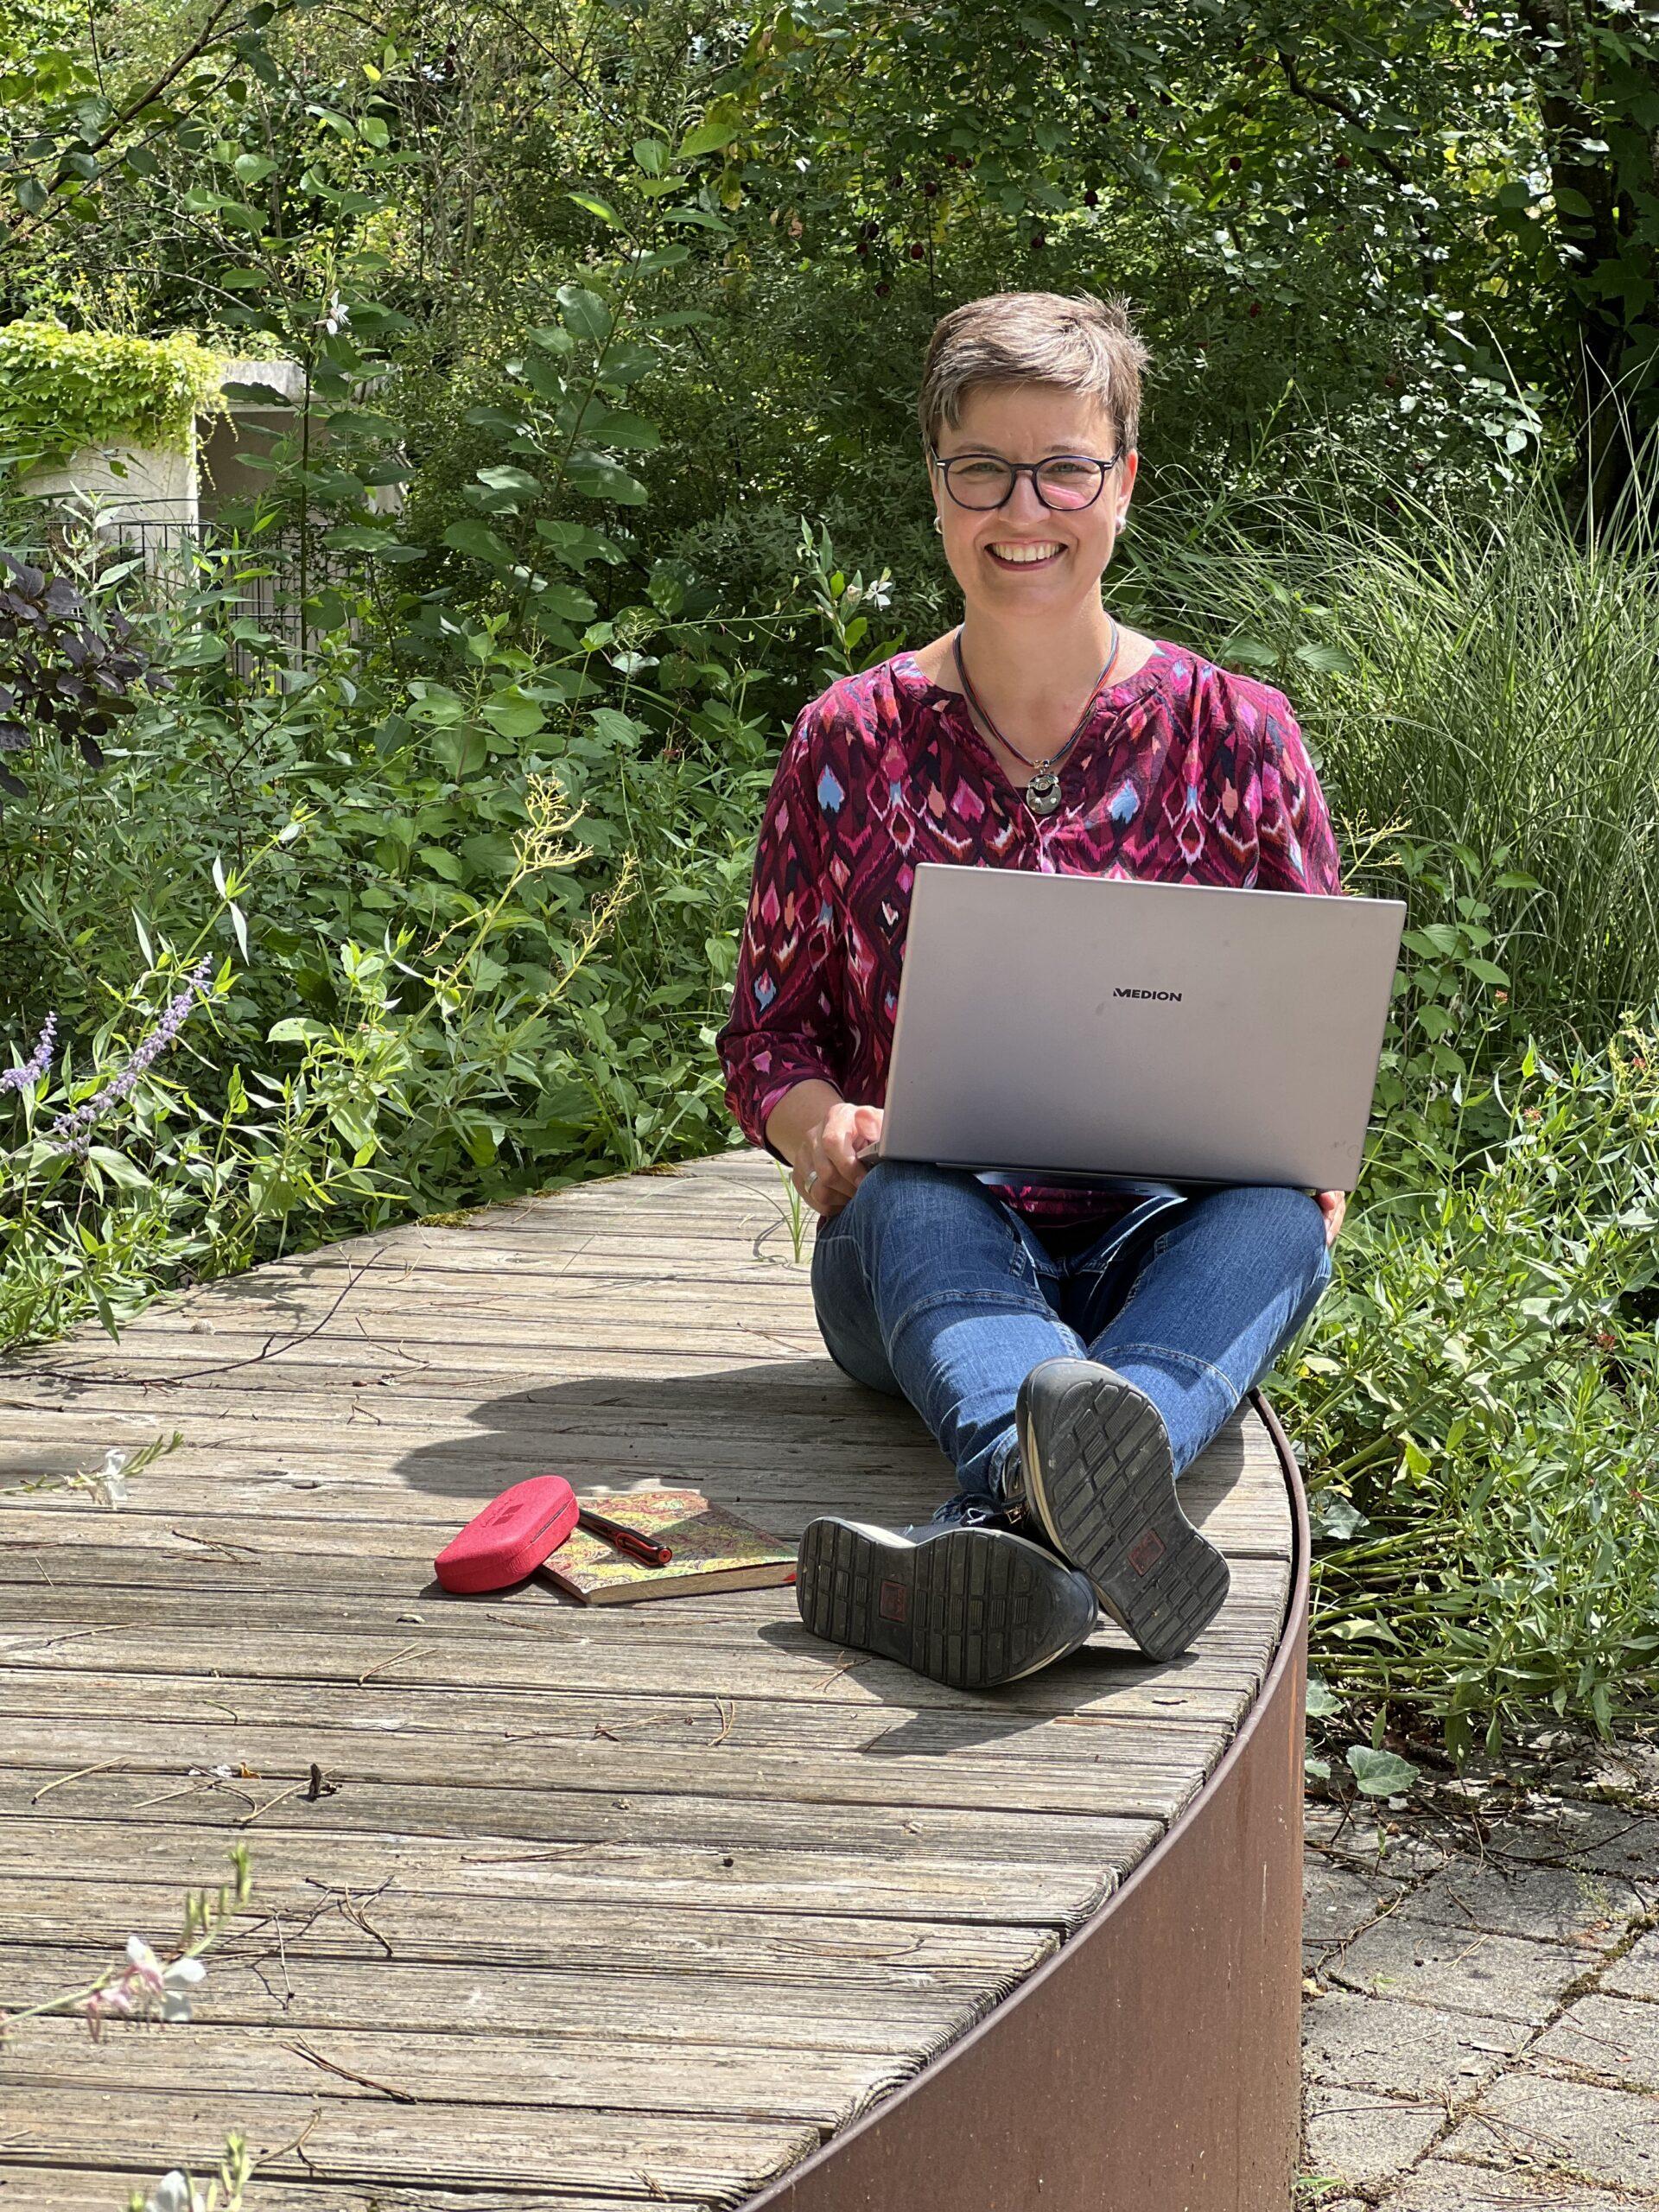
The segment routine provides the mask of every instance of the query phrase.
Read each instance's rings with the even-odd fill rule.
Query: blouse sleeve
[[[1297,723],[1287,701],[1275,691],[1261,728],[1258,766],[1262,798],[1257,822],[1258,860],[1256,883],[1260,888],[1335,894],[1340,893],[1339,855],[1324,796]]]
[[[766,1120],[785,1092],[804,1081],[820,1078],[840,1089],[846,1048],[838,1013],[840,941],[833,890],[826,873],[824,821],[816,787],[821,709],[816,701],[801,711],[781,756],[762,817],[728,1019],[715,1041],[726,1077],[725,1103],[747,1137],[779,1156],[766,1139]]]

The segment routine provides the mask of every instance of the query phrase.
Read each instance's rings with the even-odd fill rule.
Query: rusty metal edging
[[[1289,1441],[1265,1399],[1251,1395],[1281,1462],[1294,1522],[1291,1588],[1279,1643],[1256,1700],[1211,1777],[1163,1837],[1076,1934],[974,2029],[865,2116],[747,2202],[746,2212],[1288,2212],[1300,2127],[1300,2044],[1303,1754],[1310,1545],[1306,1500]]]

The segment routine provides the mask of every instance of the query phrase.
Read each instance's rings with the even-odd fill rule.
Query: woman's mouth
[[[988,556],[1001,567],[1028,569],[1052,564],[1065,551],[1064,545],[1055,541],[1028,542],[1007,541],[988,543],[986,549]]]

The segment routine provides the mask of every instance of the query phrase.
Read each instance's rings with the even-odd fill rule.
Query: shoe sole
[[[1155,1660],[1169,1660],[1185,1651],[1221,1609],[1231,1585],[1227,1561],[1187,1519],[1179,1503],[1166,1435],[1156,1410],[1134,1385],[1115,1376],[1103,1375],[1072,1384],[1043,1421],[1045,1443],[1039,1446],[1024,1391],[1019,1408],[1019,1437],[1032,1503],[1058,1549],[1088,1578],[1104,1610]]]
[[[1052,1555],[1023,1538],[1006,1536],[993,1543],[964,1530],[950,1531],[919,1544],[906,1543],[872,1526],[825,1518],[808,1524],[799,1551],[796,1591],[800,1618],[812,1634],[831,1643],[867,1649],[953,1688],[976,1691],[1017,1680],[1061,1656],[1072,1641],[1060,1626],[1049,1583],[1056,1565]]]

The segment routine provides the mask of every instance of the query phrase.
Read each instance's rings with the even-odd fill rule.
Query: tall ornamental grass
[[[1493,876],[1519,869],[1539,887],[1493,889],[1493,931],[1517,1013],[1548,1032],[1605,1040],[1626,1010],[1647,1008],[1659,988],[1659,537],[1636,505],[1600,532],[1575,531],[1547,483],[1507,492],[1478,515],[1421,501],[1399,486],[1363,507],[1330,491],[1198,505],[1181,486],[1153,506],[1160,523],[1141,541],[1137,589],[1148,607],[1231,666],[1254,670],[1282,687],[1295,703],[1335,810],[1351,833],[1399,823],[1418,838],[1466,846]]]

